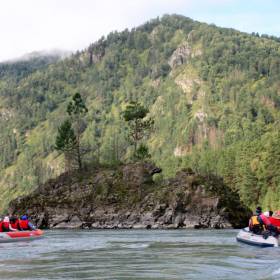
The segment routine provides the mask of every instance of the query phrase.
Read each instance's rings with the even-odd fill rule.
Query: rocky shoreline
[[[79,228],[94,229],[166,229],[189,228],[211,228],[215,229],[230,228],[239,228],[247,225],[248,219],[251,213],[240,201],[239,196],[226,186],[218,177],[205,177],[195,174],[190,170],[183,170],[177,173],[174,178],[157,183],[153,182],[153,175],[162,171],[151,163],[136,163],[120,166],[115,169],[102,168],[83,171],[82,173],[65,174],[40,186],[33,192],[26,196],[18,198],[10,203],[9,209],[11,213],[19,215],[26,212],[38,227],[42,228],[65,229],[75,229]]]

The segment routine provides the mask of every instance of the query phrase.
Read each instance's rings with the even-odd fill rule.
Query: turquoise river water
[[[30,242],[0,244],[0,279],[29,279],[136,279],[164,279],[168,280],[177,279],[269,279],[280,279],[280,248],[257,248],[237,243],[235,239],[237,230],[106,230],[93,230],[91,231],[47,231],[43,239]]]

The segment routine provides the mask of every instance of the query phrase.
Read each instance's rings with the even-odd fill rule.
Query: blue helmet
[[[27,220],[27,216],[25,215],[23,215],[23,217],[22,215],[20,219],[23,220]]]

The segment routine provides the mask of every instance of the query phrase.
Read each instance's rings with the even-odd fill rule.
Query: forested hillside
[[[279,130],[280,86],[280,45],[278,38],[246,34],[235,30],[222,28],[197,22],[181,16],[173,15],[153,20],[135,29],[111,33],[106,37],[68,58],[39,66],[34,62],[25,67],[21,64],[0,65],[0,166],[1,170],[0,189],[1,208],[3,209],[12,198],[31,191],[37,185],[52,177],[59,175],[63,170],[63,159],[54,148],[58,126],[64,121],[67,103],[75,93],[79,92],[85,100],[88,110],[83,127],[82,142],[88,152],[84,160],[89,164],[113,165],[129,161],[133,149],[127,139],[127,126],[120,113],[130,101],[137,101],[149,108],[149,117],[154,119],[154,128],[147,141],[152,160],[163,169],[163,176],[170,176],[180,169],[188,167],[204,175],[215,174],[223,177],[226,184],[238,191],[242,199],[250,208],[259,203],[266,207],[280,207],[280,134]]]

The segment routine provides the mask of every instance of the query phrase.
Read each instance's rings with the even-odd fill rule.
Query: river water
[[[216,279],[280,279],[280,248],[257,248],[237,243],[235,239],[237,230],[106,230],[93,230],[91,231],[47,231],[43,239],[30,242],[0,244],[0,279],[78,279],[167,279]]]

